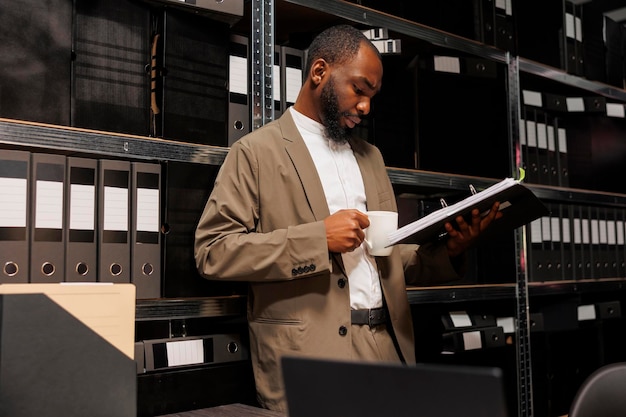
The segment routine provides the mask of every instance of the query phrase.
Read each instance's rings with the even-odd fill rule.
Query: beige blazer
[[[250,281],[247,317],[250,333],[250,346],[256,385],[261,405],[267,408],[286,411],[279,364],[281,355],[301,355],[350,360],[351,349],[349,285],[340,255],[328,253],[323,219],[330,215],[321,182],[310,154],[288,110],[279,120],[270,123],[239,140],[231,148],[220,171],[196,231],[195,258],[199,272],[208,279]],[[443,247],[404,247],[396,246],[391,256],[377,259],[383,291],[401,354],[407,363],[415,363],[414,335],[405,282],[405,272],[410,283],[416,278],[431,279],[456,276]],[[364,181],[368,210],[397,210],[394,194],[381,153],[374,146],[362,141],[352,143]]]

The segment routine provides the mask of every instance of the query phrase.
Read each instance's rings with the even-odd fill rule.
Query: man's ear
[[[319,85],[326,74],[328,65],[325,60],[320,58],[313,63],[311,67],[311,77],[312,81],[315,85]]]

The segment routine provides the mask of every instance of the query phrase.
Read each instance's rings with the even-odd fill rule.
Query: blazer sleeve
[[[265,232],[260,230],[264,216],[271,216],[274,225],[283,217],[287,218],[298,209],[293,208],[291,212],[280,212],[288,209],[280,207],[280,202],[271,206],[260,207],[258,152],[240,140],[232,146],[220,170],[195,232],[194,253],[197,269],[202,276],[209,279],[243,281],[264,281],[289,280],[329,272],[330,265],[324,221],[295,222],[278,227]]]

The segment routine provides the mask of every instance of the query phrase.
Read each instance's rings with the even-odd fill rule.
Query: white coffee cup
[[[365,238],[364,242],[369,253],[374,256],[388,256],[392,253],[393,246],[389,246],[389,240],[388,235],[398,229],[398,215],[396,212],[388,211],[368,211],[366,214],[371,224],[364,230],[365,234]]]

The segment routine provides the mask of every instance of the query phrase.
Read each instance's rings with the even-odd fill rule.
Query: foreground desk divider
[[[0,284],[0,415],[15,417],[61,416],[68,417],[135,417],[137,413],[136,366],[134,359],[134,330],[135,290],[132,284]]]

